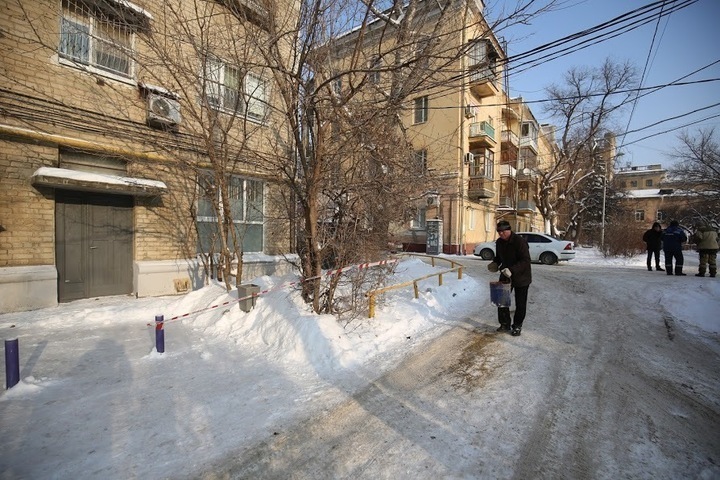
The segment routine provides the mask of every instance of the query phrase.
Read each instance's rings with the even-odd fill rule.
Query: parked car
[[[516,234],[525,238],[528,242],[531,261],[538,262],[548,265],[556,264],[559,261],[568,261],[575,258],[574,244],[570,241],[560,240],[549,235],[535,232],[516,232]],[[485,260],[492,260],[495,256],[495,241],[478,243],[473,250],[473,254],[480,257]]]

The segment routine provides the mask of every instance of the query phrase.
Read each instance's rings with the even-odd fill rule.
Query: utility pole
[[[604,171],[603,180],[603,189],[602,204],[601,235],[601,249],[604,254],[605,229],[605,220],[606,206],[607,184],[607,163],[605,158],[603,158]]]

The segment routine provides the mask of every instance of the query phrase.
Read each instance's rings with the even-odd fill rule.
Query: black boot
[[[498,308],[498,318],[500,325],[495,331],[502,332],[511,332],[511,319],[510,312],[509,308],[501,307],[503,308]]]
[[[683,266],[676,266],[675,269],[675,276],[686,276],[686,274],[682,273]]]
[[[666,274],[669,275],[673,275],[672,266],[673,265],[666,265]]]
[[[656,271],[666,271],[660,266],[658,265],[654,268],[656,268]]]
[[[698,273],[694,275],[697,277],[703,277],[705,276],[704,273]]]
[[[647,267],[648,271],[652,271],[652,267],[650,266]]]

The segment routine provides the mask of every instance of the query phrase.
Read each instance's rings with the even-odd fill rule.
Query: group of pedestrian
[[[654,258],[656,271],[665,271],[667,275],[684,276],[683,269],[684,264],[683,245],[689,241],[687,235],[677,220],[673,220],[664,231],[658,222],[653,223],[652,227],[643,234],[643,240],[646,244],[647,254],[647,267],[649,271],[653,271],[652,262]],[[689,240],[696,245],[699,256],[699,270],[695,276],[704,277],[707,270],[710,277],[716,277],[717,271],[718,233],[711,225],[696,225],[695,231]],[[660,249],[664,250],[665,270],[660,265]]]
[[[509,306],[498,306],[498,320],[500,325],[496,331],[509,333],[514,336],[521,336],[522,326],[526,315],[529,287],[532,281],[531,262],[528,243],[524,238],[514,233],[509,222],[502,220],[497,223],[497,236],[494,260],[487,267],[490,272],[500,272],[499,281],[511,285],[515,298],[515,312],[511,318]],[[689,239],[677,220],[672,220],[667,228],[663,230],[661,224],[656,222],[643,234],[643,240],[647,246],[647,269],[652,272],[653,259],[656,271],[665,271],[667,275],[684,276],[683,269],[684,261],[683,246]],[[698,277],[704,277],[707,270],[710,277],[717,277],[718,232],[711,225],[697,225],[690,240],[697,245],[700,258]],[[663,250],[665,261],[665,269],[660,266],[660,250]]]

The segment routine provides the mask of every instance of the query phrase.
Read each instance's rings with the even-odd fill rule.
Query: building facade
[[[269,139],[288,134],[271,108],[276,100],[270,73],[261,68],[252,68],[255,47],[268,32],[264,23],[271,7],[261,2],[152,1],[100,0],[11,0],[2,6],[0,48],[2,54],[0,104],[0,311],[7,312],[46,307],[75,299],[111,295],[143,296],[182,293],[203,285],[208,274],[207,253],[218,214],[211,197],[222,195],[221,204],[233,211],[233,223],[245,253],[245,277],[270,272],[281,266],[273,257],[289,251],[288,216],[273,202],[280,185],[259,159],[276,154],[268,148]],[[285,16],[297,15],[297,4],[272,4]],[[220,189],[204,172],[213,172],[228,183]]]
[[[676,187],[668,176],[667,171],[659,163],[650,165],[621,167],[614,172],[615,185],[623,192],[623,196],[620,200],[625,210],[631,212],[636,222],[650,224],[657,221],[666,226],[675,214],[688,205],[688,201],[693,195],[693,193]]]
[[[484,3],[480,0],[466,2],[447,2],[453,8],[452,21],[445,21],[439,30],[437,17],[441,15],[436,4],[424,4],[430,11],[416,14],[418,21],[416,33],[427,44],[434,45],[424,60],[433,78],[408,101],[402,118],[403,128],[424,168],[424,176],[432,186],[417,202],[414,218],[396,229],[395,238],[408,251],[433,251],[462,255],[472,252],[475,244],[494,239],[497,220],[508,219],[519,230],[544,231],[544,224],[535,204],[538,182],[538,169],[552,158],[554,139],[550,127],[544,134],[528,106],[519,98],[509,98],[504,87],[506,55],[502,44],[494,34],[483,16]],[[363,52],[392,52],[396,45],[383,44],[388,36],[373,38],[371,28],[364,39]],[[355,31],[344,37],[347,45],[358,42],[359,33]],[[434,68],[434,63],[442,65],[442,70]]]

